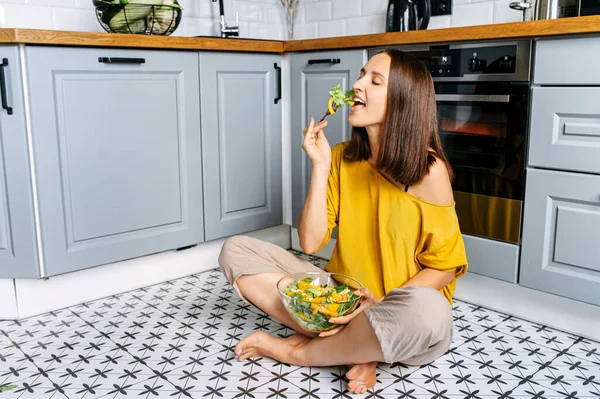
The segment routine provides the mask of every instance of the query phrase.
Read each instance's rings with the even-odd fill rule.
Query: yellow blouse
[[[382,297],[393,289],[401,286],[425,267],[446,271],[456,270],[456,278],[440,290],[451,304],[457,280],[468,268],[464,244],[454,205],[437,205],[415,197],[392,184],[366,161],[352,162],[343,159],[343,152],[349,142],[337,144],[332,150],[332,165],[327,186],[328,232],[320,247],[321,248],[329,241],[334,226],[338,227],[337,241],[332,257],[325,270],[329,272],[345,274],[356,278],[377,297]]]

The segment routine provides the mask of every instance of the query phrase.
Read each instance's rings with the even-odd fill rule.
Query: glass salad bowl
[[[338,326],[329,322],[329,318],[348,315],[356,309],[362,298],[354,294],[356,290],[364,288],[362,284],[357,280],[346,275],[322,272],[304,272],[287,275],[278,281],[277,288],[285,308],[292,319],[305,330],[311,332],[321,332],[330,330]]]

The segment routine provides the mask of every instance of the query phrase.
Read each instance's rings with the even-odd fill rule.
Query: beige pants
[[[367,309],[365,313],[375,332],[387,363],[397,362],[412,365],[428,364],[446,352],[452,341],[452,311],[448,302],[441,293],[431,287],[408,287],[390,291],[382,302]],[[228,239],[224,244],[219,257],[219,264],[226,278],[244,301],[248,303],[239,290],[235,281],[241,276],[265,273],[282,273],[289,274],[306,271],[323,271],[310,263],[275,245],[244,236],[235,236]]]

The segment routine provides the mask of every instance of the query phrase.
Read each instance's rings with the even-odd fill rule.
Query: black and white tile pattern
[[[233,358],[232,348],[239,339],[256,330],[287,337],[291,331],[239,299],[216,268],[210,271],[90,302],[16,322],[0,321],[0,398],[209,398],[244,398],[322,399],[355,397],[346,390],[345,367],[296,367],[263,358],[240,362]],[[378,384],[362,396],[375,399],[456,398],[600,398],[600,343],[551,329],[458,300],[454,304],[455,328],[454,342],[448,353],[430,365],[411,368],[400,364],[379,364]],[[323,265],[323,260],[301,254],[313,263]]]

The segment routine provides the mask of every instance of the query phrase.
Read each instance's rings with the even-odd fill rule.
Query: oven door
[[[508,83],[496,84],[436,83],[436,97],[440,135],[443,147],[455,174],[453,185],[457,212],[462,232],[473,235],[516,243],[520,242],[521,218],[524,183],[528,89],[528,84]]]

